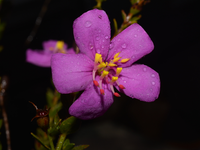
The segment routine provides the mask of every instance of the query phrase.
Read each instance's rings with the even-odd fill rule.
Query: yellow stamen
[[[105,70],[104,69],[101,75],[101,78],[104,78],[107,74],[108,76],[109,72]]]
[[[118,77],[112,76],[112,82],[116,82],[118,79]]]
[[[121,73],[122,69],[122,67],[118,67],[116,70],[116,74],[117,76]]]
[[[121,59],[121,57],[117,57],[113,59],[113,62],[118,62],[119,59]]]
[[[107,65],[111,67],[117,66],[117,65],[111,62]]]
[[[100,62],[101,64],[102,60],[101,54],[96,53],[95,56],[95,63],[96,63]]]
[[[64,42],[62,41],[57,41],[56,46],[57,49],[63,49],[64,45]]]
[[[121,62],[121,63],[125,63],[131,59],[129,58],[124,58],[126,59],[122,59]]]
[[[102,62],[98,65],[98,69],[103,68],[107,66],[107,61],[106,63]]]
[[[115,54],[114,57],[115,58],[117,58],[119,56],[120,52],[119,52]]]

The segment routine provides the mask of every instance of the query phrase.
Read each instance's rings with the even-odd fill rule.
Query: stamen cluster
[[[98,53],[95,54],[94,68],[93,71],[93,82],[95,85],[96,86],[100,88],[100,93],[103,94],[104,94],[104,91],[102,87],[102,83],[105,78],[106,83],[110,85],[110,88],[112,92],[115,96],[120,97],[120,96],[116,91],[115,93],[113,85],[116,84],[122,89],[125,89],[125,87],[117,82],[118,78],[122,70],[122,67],[117,67],[119,63],[126,63],[129,59],[130,58],[121,59],[121,57],[118,57],[120,53],[121,52],[119,52],[114,55],[113,59],[112,59],[108,62],[103,62],[102,59],[102,55]],[[95,78],[97,74],[98,75],[100,76],[99,80],[98,82]]]

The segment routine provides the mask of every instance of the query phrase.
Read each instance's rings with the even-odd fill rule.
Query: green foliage
[[[102,9],[102,2],[107,0],[96,0],[97,4],[98,5],[94,6],[94,8],[101,9]]]
[[[68,139],[66,139],[63,144],[62,150],[72,150],[74,148],[75,144],[74,143],[70,143],[70,140]]]
[[[132,5],[128,14],[125,13],[123,9],[122,11],[121,14],[122,12],[123,23],[122,23],[120,28],[118,30],[117,25],[117,21],[115,19],[113,20],[114,22],[115,33],[113,37],[120,33],[121,32],[130,25],[134,23],[138,23],[137,22],[141,17],[141,15],[139,14],[142,9],[142,7],[148,3],[149,2],[151,1],[149,0],[130,0],[130,1]]]
[[[66,133],[67,135],[73,133],[78,130],[78,129],[80,126],[80,120],[76,118],[73,116],[72,116],[68,118],[61,123],[60,128],[61,133]]]

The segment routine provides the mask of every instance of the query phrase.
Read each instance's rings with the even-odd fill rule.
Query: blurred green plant
[[[102,9],[102,2],[107,1],[105,0],[96,0],[97,4],[97,5],[92,8]]]
[[[123,20],[123,22],[120,27],[119,29],[118,26],[117,22],[115,18],[113,19],[115,32],[113,37],[114,37],[121,32],[130,25],[134,23],[138,23],[136,22],[141,18],[141,14],[139,14],[141,11],[143,6],[150,2],[150,0],[130,0],[131,5],[132,5],[130,9],[128,14],[126,14],[124,10],[121,11]]]
[[[61,95],[61,94],[57,92],[57,90],[54,91],[50,89],[48,89],[46,94],[47,104],[48,106],[43,109],[38,109],[36,105],[31,102],[34,106],[36,109],[36,115],[33,119],[35,118],[39,127],[36,132],[36,134],[32,133],[31,134],[36,140],[35,145],[35,149],[38,150],[42,150],[46,149],[53,150],[82,150],[88,147],[90,145],[85,145],[75,146],[75,144],[74,143],[70,143],[70,141],[67,137],[68,135],[73,133],[77,131],[79,129],[81,122],[82,121],[72,116],[69,117],[63,120],[59,117],[58,112],[62,109],[63,105],[60,99]],[[42,123],[42,127],[40,122],[38,122],[38,121],[46,117],[48,117],[48,125],[47,123],[45,127],[43,121]],[[57,142],[56,147],[54,144],[57,139]],[[47,109],[47,107],[49,108],[51,109]]]

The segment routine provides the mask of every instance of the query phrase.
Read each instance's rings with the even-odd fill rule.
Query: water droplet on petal
[[[105,42],[104,38],[102,41],[103,42]]]
[[[98,47],[97,52],[98,53],[100,54],[100,49]]]
[[[143,71],[146,71],[148,69],[144,68],[143,67]]]
[[[110,43],[109,49],[110,48],[111,50],[114,46],[114,43]]]
[[[153,80],[152,85],[155,85],[155,82]]]
[[[122,46],[122,48],[126,48],[126,44],[124,43]]]
[[[134,36],[136,37],[139,36],[135,34]]]
[[[126,83],[126,81],[123,82]]]
[[[98,41],[100,38],[98,35],[95,39]]]
[[[104,48],[104,45],[102,45],[102,48]]]
[[[120,41],[120,37],[119,39],[116,41]]]
[[[153,74],[150,76],[154,78],[156,76]]]
[[[89,27],[93,24],[89,21],[86,21],[85,23],[85,27]]]
[[[109,38],[107,34],[105,37],[105,39],[108,39]]]

